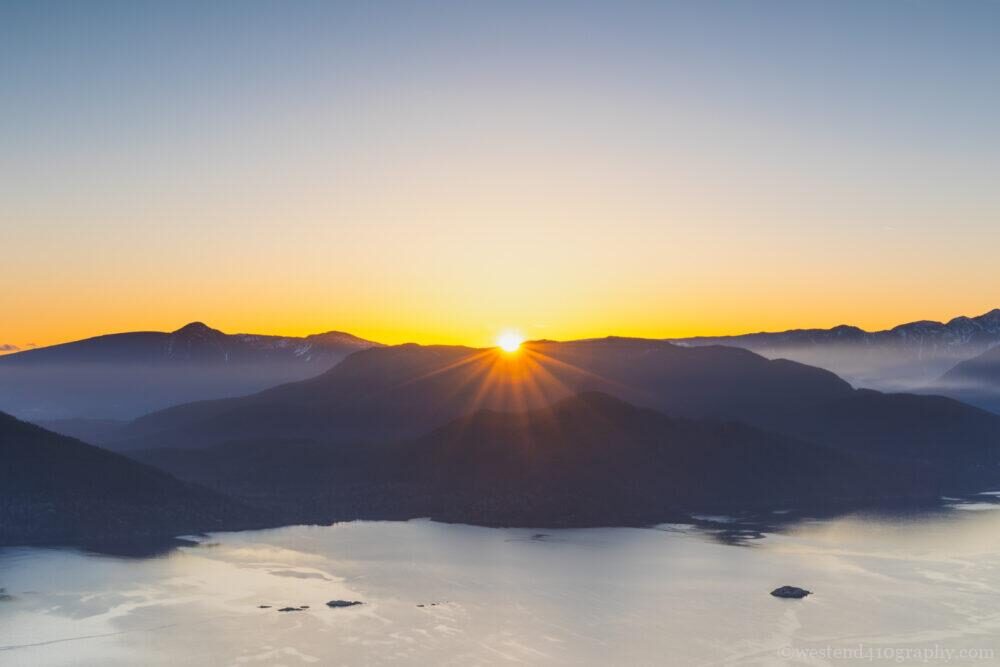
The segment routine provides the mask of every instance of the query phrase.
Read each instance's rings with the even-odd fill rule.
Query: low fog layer
[[[129,364],[118,365],[82,363],[0,367],[0,405],[4,411],[25,420],[36,421],[84,418],[91,419],[131,419],[153,411],[189,401],[237,396],[251,393],[287,382],[305,379],[326,370],[309,365],[288,363],[232,365],[179,364],[174,366]]]

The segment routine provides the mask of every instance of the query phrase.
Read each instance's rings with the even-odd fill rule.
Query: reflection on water
[[[12,548],[0,550],[0,583],[10,598],[0,600],[0,665],[416,664],[838,664],[836,659],[788,654],[789,647],[977,648],[1000,649],[1000,512],[947,510],[915,516],[867,516],[801,521],[770,533],[739,517],[701,517],[696,525],[663,525],[656,529],[502,530],[427,522],[368,522],[214,535],[155,557],[138,559],[61,549]],[[799,602],[772,598],[767,592],[785,583],[809,588],[815,595]],[[749,537],[750,548],[735,548],[726,543],[733,532]],[[326,607],[330,600],[362,600],[364,605],[337,609]],[[982,496],[975,502],[995,509],[994,497]],[[304,610],[280,613],[280,608],[305,606]]]

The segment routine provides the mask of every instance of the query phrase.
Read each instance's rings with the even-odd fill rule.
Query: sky
[[[980,314],[1000,304],[1000,2],[841,1],[673,2],[45,2],[0,0],[0,347],[42,345],[120,330],[172,330],[196,319],[226,331],[298,335],[339,329],[384,342],[490,344],[501,330],[516,329],[529,338],[565,339],[607,335],[666,337],[854,324],[873,330],[912,320]]]

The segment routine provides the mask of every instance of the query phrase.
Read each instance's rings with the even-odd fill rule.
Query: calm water
[[[1000,514],[988,495],[982,504],[912,520],[854,517],[809,523],[735,547],[694,528],[564,530],[536,536],[537,531],[487,529],[422,521],[348,524],[213,535],[197,545],[154,558],[128,559],[69,550],[18,548],[0,550],[0,583],[12,598],[0,601],[0,665],[35,665],[572,664],[777,665],[872,664],[849,655],[839,660],[832,650],[883,650],[884,664],[922,664],[910,650],[927,651],[929,664],[997,664],[1000,659],[945,657],[945,650],[1000,651]],[[767,593],[782,583],[803,586],[816,593],[803,601],[776,600]],[[364,606],[332,610],[324,604],[330,599],[362,599]],[[310,605],[306,611],[279,613],[277,607]]]

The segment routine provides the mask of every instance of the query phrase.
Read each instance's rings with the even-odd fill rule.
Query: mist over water
[[[951,649],[1000,650],[1000,513],[989,494],[938,513],[907,518],[862,516],[807,522],[734,546],[719,538],[723,534],[677,524],[648,529],[527,530],[482,528],[427,522],[363,522],[213,535],[155,558],[131,558],[57,549],[11,548],[0,550],[0,583],[11,597],[0,602],[0,663],[14,665],[388,664],[403,660],[411,664],[832,664],[790,656],[789,650],[865,646],[889,649]],[[768,591],[783,584],[803,586],[815,593],[801,602],[773,598]],[[333,610],[324,603],[338,599],[364,601],[360,606]],[[719,531],[733,528],[732,520],[716,517]],[[278,612],[279,608],[306,606],[302,611]]]

